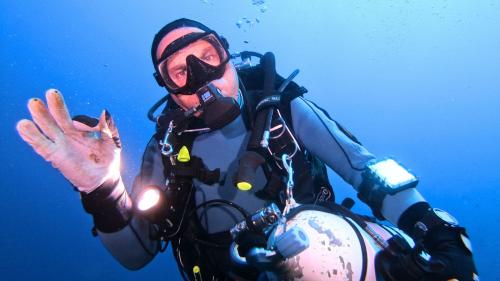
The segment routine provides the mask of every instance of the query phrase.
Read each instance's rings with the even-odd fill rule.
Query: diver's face
[[[172,79],[176,84],[181,85],[186,84],[187,74],[186,57],[192,54],[209,64],[216,65],[220,63],[219,57],[212,45],[205,41],[201,40],[187,46],[170,58],[167,64],[168,71],[173,74]],[[221,92],[222,96],[232,97],[237,99],[238,91],[238,80],[236,71],[231,61],[226,64],[223,76],[219,79],[211,81]],[[157,60],[159,58],[166,47],[175,40],[187,34],[195,32],[203,32],[203,30],[192,27],[181,27],[170,32],[161,40],[156,53]],[[199,98],[191,93],[188,95],[182,94],[172,94],[172,98],[179,106],[185,110],[198,106],[200,103]]]

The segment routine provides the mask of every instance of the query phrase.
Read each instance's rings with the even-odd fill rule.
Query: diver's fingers
[[[48,105],[48,108],[51,114],[54,118],[56,122],[63,131],[68,131],[74,129],[68,110],[64,101],[63,97],[59,91],[55,89],[50,89],[46,91],[46,97]]]
[[[52,116],[51,116],[42,100],[35,98],[31,98],[28,103],[28,108],[30,112],[34,122],[38,125],[41,130],[47,137],[53,141],[57,140],[57,137],[63,135],[61,130]]]
[[[104,141],[112,140],[116,146],[116,147],[121,148],[121,142],[119,137],[118,130],[113,119],[107,110],[104,110],[101,115],[99,119],[99,123],[98,127],[100,128],[101,132],[101,136]]]
[[[33,147],[34,150],[46,160],[50,160],[48,159],[55,149],[55,145],[52,141],[42,134],[33,122],[29,120],[23,119],[17,123],[16,128],[19,134],[23,140]]]

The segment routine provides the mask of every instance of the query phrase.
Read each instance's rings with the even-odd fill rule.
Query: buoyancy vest
[[[170,186],[165,190],[169,208],[169,223],[161,227],[163,238],[171,242],[175,258],[178,262],[180,270],[187,274],[188,279],[194,279],[191,268],[196,265],[205,267],[203,275],[216,276],[226,270],[220,266],[226,262],[212,261],[206,256],[207,247],[214,249],[213,254],[217,248],[224,244],[229,236],[225,234],[208,236],[202,229],[194,214],[195,210],[193,178],[206,183],[218,178],[218,170],[208,170],[201,159],[192,154],[189,163],[179,163],[174,157],[162,155],[164,174]],[[328,178],[325,164],[312,154],[299,142],[300,150],[293,156],[294,180],[294,197],[297,202],[305,204],[317,204],[327,202],[334,202],[334,194]],[[240,89],[244,100],[242,112],[247,129],[251,130],[256,126],[255,117],[257,105],[267,97],[263,92],[264,72],[261,66],[257,65],[251,68],[238,71],[238,75],[240,82]],[[284,192],[286,185],[286,171],[280,168],[273,156],[269,153],[265,155],[266,160],[262,167],[267,179],[267,184],[263,189],[256,193],[257,197],[275,202],[280,207],[284,207]],[[279,101],[275,108],[280,111],[282,117],[293,135],[292,116],[290,103],[294,99],[302,96],[308,91],[292,81],[280,94]],[[167,103],[158,120],[154,137],[158,143],[163,139],[169,123],[175,118],[175,112],[179,112],[179,107],[168,97]],[[175,154],[184,146],[190,151],[197,134],[175,134],[170,140]],[[276,150],[283,149],[289,149],[292,139],[285,137],[271,139],[269,146]],[[199,120],[195,119],[188,125],[188,129],[203,128],[204,124]],[[285,79],[281,75],[276,75],[274,88],[277,89]],[[206,271],[207,266],[211,272]]]

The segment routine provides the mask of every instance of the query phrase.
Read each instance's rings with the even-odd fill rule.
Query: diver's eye
[[[204,58],[204,60],[209,61],[213,60],[214,59],[214,55],[210,54],[208,56],[207,54]]]
[[[186,67],[184,67],[177,70],[174,72],[174,76],[176,80],[181,80],[186,76],[187,72],[187,71]]]
[[[219,59],[218,56],[215,51],[209,51],[204,54],[201,59],[205,62],[214,65],[219,63]]]

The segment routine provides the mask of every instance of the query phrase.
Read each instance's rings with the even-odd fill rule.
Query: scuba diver
[[[167,95],[151,108],[148,116],[157,126],[144,152],[141,168],[129,194],[120,176],[120,159],[121,143],[116,125],[108,112],[104,111],[98,119],[83,115],[70,116],[60,92],[53,89],[46,92],[47,106],[38,98],[29,99],[28,106],[33,120],[20,120],[16,126],[20,136],[40,155],[61,172],[80,193],[83,207],[94,219],[93,231],[112,255],[126,268],[133,270],[143,267],[170,244],[182,277],[188,280],[479,280],[466,230],[447,212],[430,206],[416,188],[419,179],[393,159],[378,159],[364,148],[358,139],[315,104],[303,97],[307,90],[292,81],[298,70],[286,78],[276,74],[274,54],[249,52],[230,54],[227,40],[199,22],[183,18],[167,24],[154,37],[151,52],[157,82],[167,90]],[[354,201],[348,198],[337,205],[326,171],[327,165],[357,190],[359,198],[371,208],[376,218],[356,214],[350,211]],[[154,115],[162,105],[161,113]]]

